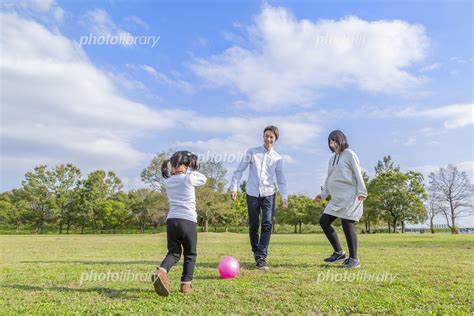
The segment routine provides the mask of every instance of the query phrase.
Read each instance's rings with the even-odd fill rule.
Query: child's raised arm
[[[201,173],[191,170],[190,172],[189,169],[186,175],[186,179],[191,185],[196,186],[201,186],[205,184],[207,180],[206,176]]]

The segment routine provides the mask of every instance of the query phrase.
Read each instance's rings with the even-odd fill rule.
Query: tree
[[[432,234],[434,234],[435,233],[434,228],[434,218],[441,213],[441,209],[438,203],[440,203],[439,202],[434,193],[430,191],[429,198],[427,202],[427,219],[429,222],[430,229]]]
[[[102,221],[104,227],[108,228],[112,228],[113,232],[115,233],[116,228],[123,225],[126,219],[127,219],[128,211],[126,207],[126,202],[122,201],[118,199],[109,199],[100,203],[101,212],[103,217]]]
[[[141,175],[141,180],[145,183],[149,185],[156,190],[163,190],[163,182],[164,180],[161,173],[161,168],[162,162],[170,157],[174,153],[170,150],[167,152],[162,152],[157,154],[146,168],[142,170]]]
[[[399,204],[401,216],[402,233],[406,232],[405,231],[405,222],[415,223],[419,223],[423,221],[426,216],[426,209],[423,202],[427,200],[427,194],[425,188],[423,184],[424,178],[421,173],[410,171],[405,174],[405,182],[403,190],[399,193],[401,193],[402,202]]]
[[[236,200],[231,202],[231,213],[235,216],[234,221],[235,223],[236,221],[238,231],[240,232],[241,227],[247,225],[248,215],[247,206],[246,195],[245,191],[241,191],[243,192],[237,192],[237,196]],[[245,180],[241,186],[241,190],[242,189],[242,185],[245,185]],[[229,192],[231,191],[227,192],[227,196],[231,193]]]
[[[215,222],[215,219],[220,210],[221,204],[219,200],[221,195],[215,190],[216,184],[216,180],[212,178],[208,178],[206,183],[202,186],[196,188],[197,204],[197,212],[201,222],[203,231],[207,232],[209,227],[209,222]]]
[[[71,207],[73,216],[72,221],[76,224],[81,228],[81,234],[83,234],[85,226],[89,223],[89,208],[91,204],[90,200],[91,198],[89,190],[86,190],[85,187],[86,180],[80,180],[77,187],[74,192],[74,201]],[[69,230],[69,226],[67,226],[67,231]]]
[[[227,171],[224,166],[222,162],[218,162],[214,160],[210,160],[201,164],[200,171],[202,173],[208,178],[214,179],[215,186],[215,190],[219,190],[219,186],[225,187],[226,183],[226,177]]]
[[[88,212],[89,218],[93,226],[94,234],[98,228],[102,229],[106,223],[105,221],[107,213],[107,207],[103,205],[108,199],[112,199],[114,195],[120,192],[122,188],[122,182],[112,171],[106,172],[102,170],[98,170],[90,173],[84,182],[82,190],[82,205]]]
[[[8,225],[13,225],[18,233],[21,225],[25,224],[29,222],[31,213],[29,211],[29,206],[26,200],[25,194],[24,190],[20,189],[13,189],[12,191],[8,191],[0,194],[0,218],[2,222]]]
[[[246,187],[247,183],[245,180],[241,182],[240,187],[241,192],[244,193],[245,196],[246,192]]]
[[[472,186],[466,173],[465,172],[461,172],[454,166],[450,164],[446,169],[440,168],[437,172],[433,172],[429,174],[430,184],[429,189],[441,211],[444,215],[448,226],[451,230],[453,234],[458,232],[457,223],[457,219],[460,217],[473,214],[473,208],[472,199],[474,192],[473,186]]]
[[[0,218],[2,225],[3,223],[7,224],[11,224],[10,218],[12,213],[13,213],[13,209],[12,211],[13,205],[11,199],[12,193],[11,191],[7,191],[0,194]],[[16,223],[15,219],[13,222]]]
[[[75,195],[75,189],[78,185],[82,175],[80,169],[71,164],[61,165],[56,166],[54,170],[48,173],[50,178],[51,190],[54,197],[54,204],[57,211],[59,222],[59,232],[61,235],[65,222],[67,225],[67,230],[68,232],[73,216],[73,206]]]
[[[225,176],[227,172],[222,162],[217,162],[212,160],[202,163],[200,170],[207,178],[206,184],[200,187],[196,188],[197,204],[197,211],[202,223],[203,231],[208,231],[208,227],[210,222],[217,224],[219,219],[219,213],[222,213],[229,209],[229,201],[223,196],[225,183]]]
[[[321,213],[322,209],[316,205],[313,200],[306,196],[295,195],[289,197],[288,209],[283,212],[278,213],[283,222],[294,226],[294,233],[302,233],[302,224],[307,224],[314,221],[315,218],[319,219],[318,213]]]
[[[35,233],[42,233],[43,225],[46,221],[51,220],[53,216],[53,208],[54,202],[52,192],[50,191],[51,185],[51,179],[47,170],[47,166],[44,165],[37,166],[33,171],[25,173],[25,180],[22,181],[22,184],[26,199],[28,202],[31,213],[31,217],[35,226]]]
[[[166,199],[163,194],[147,188],[140,189],[134,190],[128,192],[129,207],[128,205],[132,218],[132,222],[139,227],[141,233],[144,233],[147,224],[151,224],[153,220],[153,216],[155,215],[163,209],[163,201],[166,202]],[[162,214],[162,217],[167,215],[166,213]]]
[[[383,157],[382,161],[378,161],[376,167],[375,165],[375,170],[376,174],[381,174],[386,172],[393,171],[397,172],[400,171],[400,167],[394,163],[390,155]]]
[[[213,225],[216,232],[219,225],[224,226],[225,232],[228,232],[228,228],[231,226],[237,226],[241,220],[240,214],[239,214],[232,209],[232,201],[230,196],[231,195],[223,192],[217,192],[214,198],[213,216],[210,219],[211,224]]]
[[[371,224],[373,223],[377,223],[379,219],[380,215],[378,211],[377,204],[373,203],[374,199],[369,199],[364,202],[364,211],[360,221],[364,223],[365,227],[365,232],[370,233],[371,229]],[[369,193],[371,190],[369,178],[365,171],[364,173],[363,171],[363,177],[365,184],[368,189]],[[382,171],[382,168],[378,169]]]
[[[423,182],[423,177],[420,173],[414,172],[402,173],[399,169],[391,160],[390,156],[386,156],[383,162],[379,161],[376,167],[376,175],[373,180],[369,182],[369,195],[367,201],[371,207],[377,208],[382,216],[388,223],[390,233],[390,224],[392,224],[393,232],[396,232],[397,223],[401,223],[403,233],[405,229],[405,221],[416,223],[421,221],[425,218],[426,212],[423,202],[427,198]]]

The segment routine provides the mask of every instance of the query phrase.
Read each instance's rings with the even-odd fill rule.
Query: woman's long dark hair
[[[163,178],[168,179],[171,175],[171,167],[176,168],[183,165],[194,170],[199,170],[198,158],[196,155],[188,151],[176,151],[170,158],[163,161],[161,167],[161,171]]]
[[[335,142],[339,145],[340,150],[340,154],[341,153],[350,146],[345,135],[342,131],[338,130],[335,130],[331,132],[328,137],[328,146],[331,152],[333,152],[335,151],[331,148],[330,143],[331,140]]]

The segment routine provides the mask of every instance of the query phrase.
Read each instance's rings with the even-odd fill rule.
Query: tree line
[[[161,162],[168,153],[159,153],[141,173],[141,180],[149,186],[125,192],[120,178],[113,171],[95,170],[84,176],[79,168],[71,164],[61,164],[50,169],[45,165],[41,165],[26,173],[20,188],[0,193],[0,224],[18,230],[24,227],[32,227],[36,233],[42,233],[45,224],[56,226],[58,233],[69,233],[72,227],[79,229],[82,234],[87,227],[96,233],[124,228],[134,228],[143,233],[147,227],[157,227],[165,224],[168,207],[168,203],[161,173]],[[364,213],[359,225],[364,232],[370,233],[375,228],[386,227],[389,232],[395,232],[399,226],[404,233],[406,223],[428,222],[433,233],[433,222],[436,217],[444,218],[453,233],[457,232],[457,222],[460,216],[472,214],[473,208],[472,204],[473,188],[466,173],[451,165],[429,174],[429,187],[425,187],[423,174],[414,171],[402,172],[389,155],[375,165],[375,176],[371,179],[364,173],[364,177],[369,194],[364,206]],[[198,223],[203,231],[209,231],[211,227],[235,228],[239,231],[247,226],[247,211],[245,195],[245,182],[242,183],[237,199],[231,201],[226,182],[227,171],[222,163],[210,160],[201,164],[201,170],[209,179],[204,186],[196,188]],[[301,233],[303,225],[310,224],[317,225],[321,214],[331,197],[317,204],[309,196],[299,195],[290,196],[287,210],[281,209],[281,198],[277,193],[277,206],[275,214],[275,223],[294,226],[294,233]]]

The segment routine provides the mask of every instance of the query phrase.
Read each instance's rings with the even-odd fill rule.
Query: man
[[[249,174],[246,186],[246,193],[249,223],[249,233],[251,246],[255,257],[256,265],[259,269],[268,270],[266,260],[268,253],[268,249],[273,223],[273,219],[275,207],[275,194],[276,190],[275,181],[282,196],[283,209],[288,207],[288,198],[285,178],[283,173],[282,162],[282,157],[272,148],[279,136],[279,131],[277,127],[273,126],[267,126],[263,132],[263,138],[264,144],[258,147],[250,148],[233,174],[231,182],[231,196],[234,201],[237,197],[237,190],[244,171],[249,167]],[[262,215],[260,237],[259,234],[259,224],[260,210]]]

